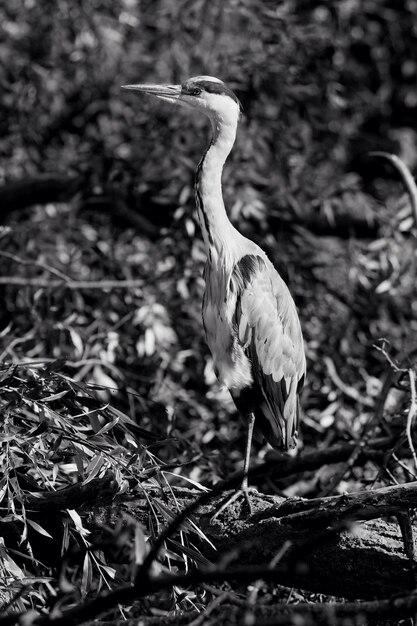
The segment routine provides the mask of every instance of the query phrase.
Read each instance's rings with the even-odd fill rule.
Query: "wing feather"
[[[247,315],[241,311],[240,314],[239,327],[238,331],[240,343],[246,348],[251,336],[251,329],[249,325],[249,321]]]
[[[260,415],[259,425],[265,437],[275,447],[289,449],[295,445],[299,418],[298,395],[302,388],[305,372],[305,358],[301,330],[295,305],[287,287],[267,258],[259,255],[245,255],[235,267],[231,277],[231,288],[236,295],[235,325],[237,338],[251,362],[254,382],[260,401],[254,411]]]

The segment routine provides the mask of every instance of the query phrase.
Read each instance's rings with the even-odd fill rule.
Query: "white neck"
[[[212,118],[213,139],[206,153],[201,160],[197,169],[195,189],[196,193],[196,201],[199,220],[208,256],[214,253],[223,257],[227,250],[232,250],[237,231],[230,222],[225,209],[222,193],[221,179],[223,166],[234,144],[237,127],[237,120],[233,123],[226,123],[220,118]]]

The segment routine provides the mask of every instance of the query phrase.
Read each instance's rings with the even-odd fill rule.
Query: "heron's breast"
[[[237,333],[233,320],[236,304],[236,297],[224,291],[222,298],[212,297],[214,289],[207,289],[203,303],[203,319],[207,342],[213,357],[214,367],[219,381],[229,389],[239,390],[253,383],[251,364],[238,340]]]

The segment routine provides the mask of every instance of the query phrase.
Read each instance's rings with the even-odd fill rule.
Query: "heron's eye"
[[[192,94],[198,96],[196,95],[200,95],[202,91],[201,88],[196,87],[194,88],[193,89]]]

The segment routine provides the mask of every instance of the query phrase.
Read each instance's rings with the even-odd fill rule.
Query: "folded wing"
[[[272,446],[281,449],[287,450],[295,446],[297,437],[299,416],[298,397],[303,385],[305,373],[305,359],[303,341],[300,325],[294,302],[286,285],[267,258],[259,255],[246,255],[236,264],[230,280],[230,288],[236,295],[236,309],[234,319],[234,325],[237,338],[251,362],[254,382],[252,392],[257,401],[254,410],[259,428]]]

